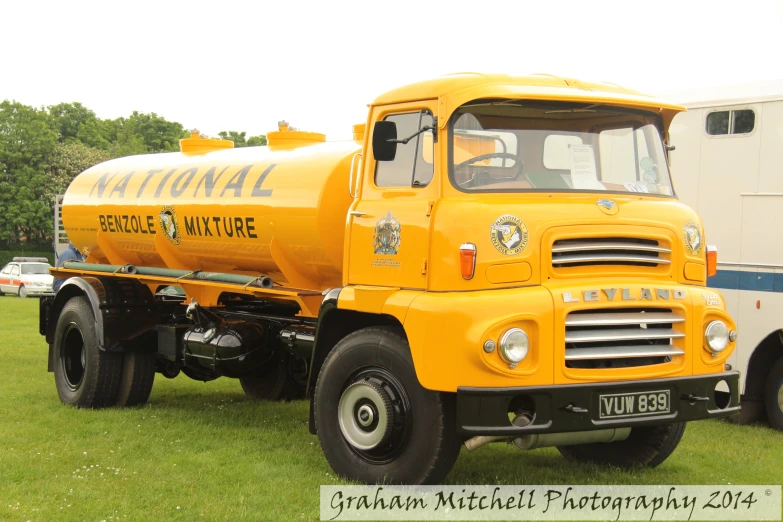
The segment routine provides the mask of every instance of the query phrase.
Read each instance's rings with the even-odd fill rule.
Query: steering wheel
[[[454,166],[455,170],[466,167],[474,163],[485,160],[498,158],[501,159],[511,159],[517,163],[517,172],[510,178],[514,178],[518,176],[522,173],[523,163],[516,155],[504,152],[494,152],[473,157]],[[475,180],[475,176],[465,182],[459,185],[465,187]]]

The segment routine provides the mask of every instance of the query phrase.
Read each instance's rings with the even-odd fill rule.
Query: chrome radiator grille
[[[672,357],[684,354],[683,350],[675,345],[676,340],[684,338],[685,334],[674,328],[677,323],[684,323],[685,319],[668,309],[608,309],[571,312],[566,319],[566,356],[566,368],[617,368],[645,366],[670,362]]]
[[[587,238],[556,240],[552,248],[552,265],[557,268],[596,265],[616,265],[649,266],[668,265],[671,261],[667,258],[672,250],[659,245],[658,241],[648,239],[608,237],[610,238]]]

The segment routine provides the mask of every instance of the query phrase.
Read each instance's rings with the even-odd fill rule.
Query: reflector
[[[718,253],[717,246],[712,245],[708,245],[706,249],[707,263],[707,273],[708,277],[716,275],[717,271],[717,267]]]
[[[461,273],[464,279],[468,280],[474,277],[476,257],[476,246],[471,243],[463,243],[460,247],[460,261]]]

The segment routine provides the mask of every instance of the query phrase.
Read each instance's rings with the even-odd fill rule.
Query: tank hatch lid
[[[289,123],[284,120],[278,123],[278,131],[272,131],[267,134],[267,143],[270,148],[283,149],[293,149],[318,143],[326,142],[326,138],[325,134],[305,131],[301,131],[290,126]]]
[[[230,140],[226,140],[215,138],[210,138],[200,134],[199,130],[192,130],[189,138],[180,139],[180,149],[182,153],[201,154],[219,150],[229,149],[234,147],[234,142]]]
[[[366,124],[362,123],[358,124],[354,124],[352,128],[354,141],[361,142],[363,141],[365,133]]]

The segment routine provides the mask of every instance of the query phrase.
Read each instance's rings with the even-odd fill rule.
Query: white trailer
[[[718,246],[718,273],[707,281],[709,286],[720,290],[726,300],[727,309],[738,323],[738,343],[729,363],[742,373],[742,412],[740,422],[751,422],[767,418],[772,426],[783,430],[783,80],[685,93],[670,98],[686,106],[688,111],[677,116],[671,126],[669,144],[677,149],[669,154],[676,190],[681,201],[696,209],[703,219],[707,243]]]

